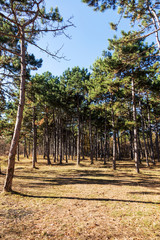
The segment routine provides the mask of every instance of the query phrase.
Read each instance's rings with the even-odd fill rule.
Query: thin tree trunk
[[[25,29],[21,28],[21,33],[22,37],[21,42],[21,77],[20,90],[19,103],[17,113],[16,122],[14,130],[14,132],[10,148],[9,152],[8,163],[8,167],[5,181],[3,190],[7,192],[11,192],[12,190],[12,184],[14,173],[15,163],[15,159],[16,151],[19,139],[21,126],[23,116],[23,112],[25,101],[25,87],[26,71],[25,52],[25,45],[24,38],[25,40],[24,34],[24,30]]]
[[[100,138],[101,136],[100,141],[100,158],[102,162],[103,152],[103,146],[102,133],[102,129],[101,131],[101,135]]]
[[[138,151],[138,143],[137,124],[136,110],[136,106],[135,91],[135,86],[134,79],[132,79],[132,97],[133,109],[133,113],[134,129],[134,155],[135,165],[137,173],[139,173],[139,166]]]
[[[68,148],[68,137],[67,130],[65,130],[65,153],[66,159],[66,163],[68,163],[68,150],[67,152]]]
[[[75,150],[74,144],[75,146],[74,139],[74,131],[73,126],[72,124],[71,138],[72,145],[71,152],[71,157],[73,161],[74,157],[74,151],[75,153],[74,148]]]
[[[59,124],[59,120],[57,117],[57,142],[56,140],[57,144],[57,148],[56,153],[57,151],[57,158],[56,156],[58,162],[59,160],[59,126],[60,128]]]
[[[156,135],[155,142],[156,147],[157,157],[158,162],[160,162],[160,156],[159,147],[158,134],[158,123],[156,119],[155,127],[155,131]]]
[[[57,152],[56,149],[57,151],[56,145],[57,147],[57,141],[56,143],[57,139],[56,133],[57,131],[56,132],[56,127],[55,125],[54,132],[54,164],[56,161]],[[55,123],[56,125],[56,122]]]
[[[114,115],[113,106],[112,109],[112,123],[113,137],[113,170],[116,170],[116,138],[115,123]]]
[[[81,164],[80,163],[80,119],[79,104],[79,98],[78,101],[76,102],[78,102],[77,106],[78,118],[78,123],[77,126],[78,124],[77,129],[78,127],[77,131],[78,129],[77,134],[77,165]]]
[[[103,153],[104,157],[103,155],[104,159],[104,166],[106,163],[106,152],[107,138],[107,128],[106,123],[107,125],[106,118],[106,109],[105,112],[105,120],[104,133],[104,149]]]
[[[24,157],[27,157],[28,159],[27,147],[26,136],[24,136]]]
[[[50,157],[50,136],[49,131],[48,116],[48,110],[46,107],[45,111],[46,113],[45,120],[46,134],[46,149],[47,163],[49,166],[51,164]]]
[[[96,126],[95,142],[95,158],[97,162],[98,159],[98,130]]]
[[[45,159],[46,155],[46,126],[44,127],[43,136],[43,159]]]
[[[90,159],[92,165],[93,163],[93,148],[92,135],[92,131],[91,118],[91,110],[89,113],[89,132],[90,146]]]
[[[142,104],[140,99],[139,103],[141,115],[141,124],[142,132],[144,147],[144,149],[146,161],[147,166],[149,167],[149,161],[148,152],[146,140],[145,135],[144,120],[142,109]]]
[[[130,155],[131,159],[134,159],[133,154],[134,156],[133,145],[133,129],[131,129],[130,132]]]
[[[120,144],[119,131],[117,131],[117,141],[118,139],[117,144],[117,149],[118,155],[118,159],[121,160],[121,148]]]
[[[63,159],[62,155],[62,151],[63,139],[63,135],[62,137],[63,133],[62,126],[60,119],[59,122],[59,134],[60,142],[59,146],[60,160],[60,164],[62,164],[62,159]]]
[[[30,144],[30,140],[29,138],[28,145],[28,154],[30,157],[31,148]]]
[[[32,167],[34,168],[36,167],[35,164],[37,161],[37,133],[36,118],[36,109],[34,105],[33,110],[33,124],[32,122],[33,128],[33,148],[32,163]]]
[[[150,112],[150,107],[148,101],[148,95],[147,98],[147,103],[148,117],[148,127],[149,131],[150,143],[151,154],[151,158],[153,165],[155,165],[155,161],[154,152],[153,146],[152,133],[151,123]]]

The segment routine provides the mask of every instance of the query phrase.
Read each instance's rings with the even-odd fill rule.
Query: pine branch
[[[1,45],[0,46],[0,50],[7,51],[5,52],[10,52],[10,53],[20,57],[22,55],[17,52],[15,52],[10,49],[6,48]]]

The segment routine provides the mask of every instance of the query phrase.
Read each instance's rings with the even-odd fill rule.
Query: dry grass
[[[117,170],[113,171],[110,167],[110,162],[105,167],[103,163],[97,162],[91,166],[88,160],[83,161],[81,166],[77,167],[74,162],[70,161],[68,165],[57,165],[47,166],[45,161],[39,158],[37,165],[38,169],[32,169],[30,160],[23,159],[18,163],[16,163],[15,175],[13,185],[16,194],[0,194],[0,239],[40,240],[44,239],[69,240],[86,240],[90,239],[97,240],[117,239],[152,240],[160,239],[160,165],[158,164],[150,169],[143,167],[139,175],[134,171],[134,162],[119,161]],[[1,157],[2,167],[3,174],[6,169],[6,159]],[[0,192],[2,189],[5,175],[0,175]]]

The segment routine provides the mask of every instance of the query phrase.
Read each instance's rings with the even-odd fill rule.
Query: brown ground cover
[[[137,174],[134,169],[134,162],[124,160],[118,162],[118,166],[116,171],[112,170],[109,161],[105,167],[100,160],[91,166],[88,160],[82,161],[81,166],[77,167],[75,162],[69,161],[69,164],[61,166],[57,164],[49,166],[46,165],[45,161],[40,158],[38,160],[37,169],[31,169],[31,160],[23,159],[18,163],[16,163],[15,176],[13,184],[15,194],[0,194],[0,239],[40,240],[44,239],[67,240],[88,240],[86,239],[100,240],[115,239],[160,240],[160,163],[149,169],[145,167],[145,163],[141,170],[141,174]],[[2,191],[5,174],[0,174],[0,191]],[[6,163],[1,156],[2,168],[2,173],[5,173],[6,167]]]

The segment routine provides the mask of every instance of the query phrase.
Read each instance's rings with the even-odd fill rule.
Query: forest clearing
[[[78,1],[66,0],[57,1],[33,0],[0,0],[0,239],[7,240],[160,240],[160,34],[160,2],[146,0],[82,0]],[[61,51],[65,41],[67,45],[69,39],[71,43],[65,47],[69,52],[65,55]],[[108,25],[116,34],[111,34],[105,24],[106,20]],[[106,18],[100,18],[101,12],[106,12]],[[73,32],[77,28],[77,33]],[[107,35],[103,35],[106,30]],[[58,65],[61,60],[62,64]]]
[[[142,163],[141,168],[141,174],[137,174],[134,168],[134,161],[126,159],[117,162],[117,171],[112,170],[110,161],[107,161],[106,165],[100,161],[95,161],[93,166],[88,159],[81,161],[81,165],[77,166],[75,161],[69,160],[69,164],[60,164],[47,165],[42,156],[38,156],[37,168],[33,170],[31,160],[20,156],[20,161],[16,163],[15,174],[13,183],[15,194],[7,193],[1,193],[0,200],[0,239],[26,239],[34,240],[37,239],[54,239],[58,240],[69,239],[83,240],[90,239],[99,240],[114,239],[155,240],[160,238],[160,163],[146,169],[146,162]],[[7,168],[7,157],[1,157],[1,166],[2,174],[0,174],[0,192],[3,188],[5,176],[4,174]]]

